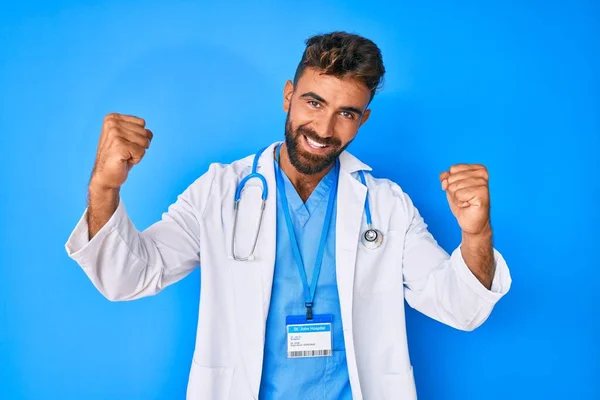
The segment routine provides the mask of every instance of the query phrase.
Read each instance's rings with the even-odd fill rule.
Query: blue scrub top
[[[336,225],[335,220],[337,208],[335,204],[326,243],[322,265],[314,301],[313,314],[333,314],[332,334],[333,355],[325,357],[287,359],[286,315],[306,315],[301,278],[292,251],[281,200],[278,192],[274,191],[277,195],[277,225],[276,258],[269,312],[267,320],[262,377],[259,395],[260,400],[283,399],[339,399],[343,400],[352,398],[347,367],[335,266],[335,239]],[[312,279],[318,247],[326,212],[329,192],[337,178],[336,168],[332,168],[316,187],[308,200],[304,203],[285,173],[281,170],[293,225],[309,283]],[[279,167],[275,160],[275,169]]]

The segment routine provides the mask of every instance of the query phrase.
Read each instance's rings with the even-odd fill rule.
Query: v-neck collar
[[[281,170],[285,186],[285,191],[292,216],[301,227],[304,227],[314,212],[329,194],[329,191],[333,185],[335,177],[335,168],[331,168],[329,172],[321,179],[305,203],[303,201],[290,180],[283,170]],[[276,160],[274,160],[275,168],[280,168]]]

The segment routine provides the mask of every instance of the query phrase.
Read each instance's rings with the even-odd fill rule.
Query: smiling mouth
[[[309,138],[305,135],[303,135],[307,143],[311,148],[316,149],[323,149],[329,146],[319,143]]]

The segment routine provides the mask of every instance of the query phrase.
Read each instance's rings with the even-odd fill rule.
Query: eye
[[[313,107],[318,108],[321,106],[320,103],[314,100],[309,100],[307,103]]]
[[[351,119],[355,118],[354,117],[354,114],[350,112],[346,111],[342,111],[341,114],[344,118]]]

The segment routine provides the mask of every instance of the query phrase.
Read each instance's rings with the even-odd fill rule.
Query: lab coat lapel
[[[260,244],[262,281],[263,287],[263,315],[264,319],[263,328],[267,317],[270,301],[276,254],[276,236],[277,228],[276,224],[277,208],[277,193],[274,163],[274,149],[278,142],[268,147],[263,154],[260,160],[259,170],[265,177],[269,191],[267,201],[265,208],[264,223],[264,236]]]
[[[256,249],[257,259],[245,262],[235,262],[232,275],[238,344],[238,348],[243,365],[243,370],[238,372],[246,375],[254,397],[258,398],[262,369],[266,321],[269,309],[276,255],[276,240],[277,194],[273,155],[274,148],[278,143],[274,143],[265,150],[259,160],[258,171],[265,177],[269,191],[265,208],[264,218]],[[338,184],[336,226],[336,271],[346,349],[347,364],[354,398],[362,399],[353,343],[352,326],[352,316],[355,266],[365,199],[367,189],[350,174],[357,169],[370,169],[345,151],[340,157],[341,166]]]
[[[342,320],[344,328],[344,337],[346,346],[347,364],[354,398],[360,398],[360,387],[353,343],[352,327],[353,323],[352,317],[355,267],[362,219],[367,190],[342,164],[339,179],[337,199],[336,234],[336,270]]]
[[[276,241],[276,190],[273,157],[274,143],[265,150],[259,160],[258,172],[264,175],[268,188],[268,195],[254,260],[242,262],[234,262],[232,270],[232,277],[235,313],[236,317],[236,332],[239,352],[244,368],[239,373],[245,374],[255,398],[258,398],[261,376],[264,345],[265,327],[270,299],[275,261]]]

